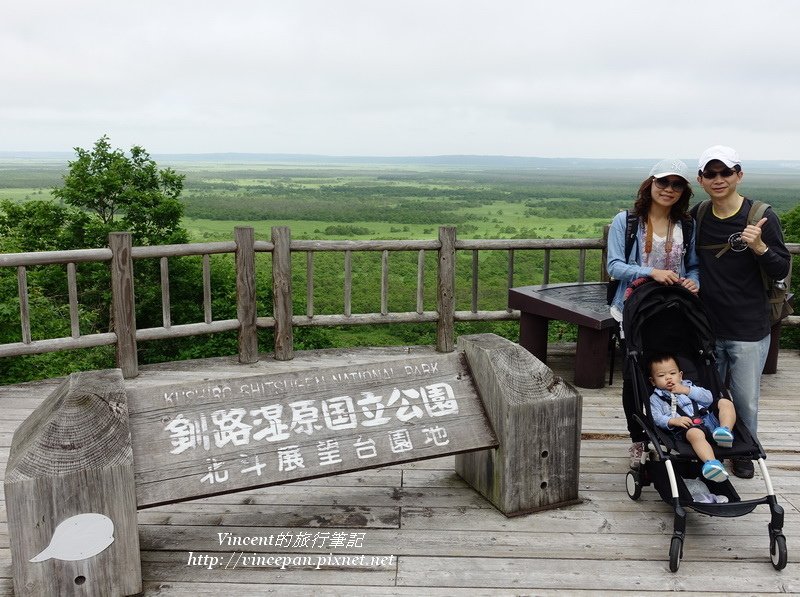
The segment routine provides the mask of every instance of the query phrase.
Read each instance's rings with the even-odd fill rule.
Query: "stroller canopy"
[[[694,357],[713,353],[714,337],[705,311],[701,301],[696,295],[679,285],[664,285],[652,280],[637,287],[625,302],[623,312],[623,329],[628,352],[634,351],[642,356],[647,351],[654,351],[683,354]]]

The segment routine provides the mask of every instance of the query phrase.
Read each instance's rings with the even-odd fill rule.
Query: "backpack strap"
[[[681,219],[679,222],[681,226],[682,230],[683,241],[684,255],[688,250],[689,244],[694,233],[695,225],[695,221],[690,218],[686,219]]]
[[[700,229],[702,221],[711,204],[711,200],[708,199],[701,202],[698,206],[695,215],[696,226],[697,236],[698,242],[700,237]]]
[[[771,207],[770,205],[764,202],[757,200],[753,201],[750,209],[748,213],[747,221],[748,225],[755,225],[759,220],[763,218],[765,213],[767,209]]]
[[[698,206],[695,218],[696,222],[697,236],[698,244],[700,239],[700,232],[702,221],[709,208],[710,208],[712,203],[710,199],[707,199],[700,203]],[[696,249],[709,250],[714,250],[718,251],[715,256],[717,259],[731,247],[727,242],[723,243],[706,245],[698,245]]]
[[[638,231],[639,219],[636,214],[626,209],[625,249],[625,257],[626,263],[630,258],[633,247],[636,242]]]

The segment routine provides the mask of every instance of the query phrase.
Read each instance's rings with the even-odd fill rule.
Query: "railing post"
[[[439,227],[439,240],[441,244],[438,253],[437,290],[437,309],[438,315],[436,348],[437,352],[453,352],[455,347],[454,331],[455,297],[455,255],[456,227]]]
[[[608,249],[607,251],[608,239],[610,225],[606,224],[603,229],[603,247],[601,250],[600,277],[600,280],[605,282],[609,280],[609,276],[606,268]]]
[[[132,238],[130,232],[112,232],[108,236],[109,247],[112,253],[111,266],[112,308],[112,328],[117,337],[116,346],[116,364],[122,370],[123,378],[135,378],[138,374],[134,286],[132,252]]]
[[[291,281],[290,228],[283,226],[272,227],[272,241],[274,246],[272,257],[273,299],[273,310],[275,323],[274,332],[274,355],[276,360],[291,360],[293,356],[293,337],[292,320],[293,314]]]
[[[257,314],[256,305],[255,270],[254,232],[252,227],[235,227],[234,232],[236,247],[235,257],[236,271],[237,317],[240,324],[238,338],[238,357],[240,363],[254,363],[258,361],[258,348],[256,318]]]

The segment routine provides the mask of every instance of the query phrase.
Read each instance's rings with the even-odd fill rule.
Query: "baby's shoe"
[[[724,427],[720,426],[713,430],[712,436],[717,445],[723,448],[730,448],[732,445],[734,437],[732,433],[728,427]]]
[[[717,482],[725,481],[728,477],[728,474],[721,462],[715,459],[706,461],[702,468],[702,474],[706,479]]]

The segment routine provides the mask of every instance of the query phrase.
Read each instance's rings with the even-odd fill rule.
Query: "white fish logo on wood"
[[[56,528],[48,546],[33,558],[28,561],[33,562],[41,562],[52,558],[60,560],[71,561],[86,559],[98,554],[107,548],[114,540],[113,534],[114,526],[112,520],[104,515],[95,513],[86,513],[73,516],[61,522]]]

